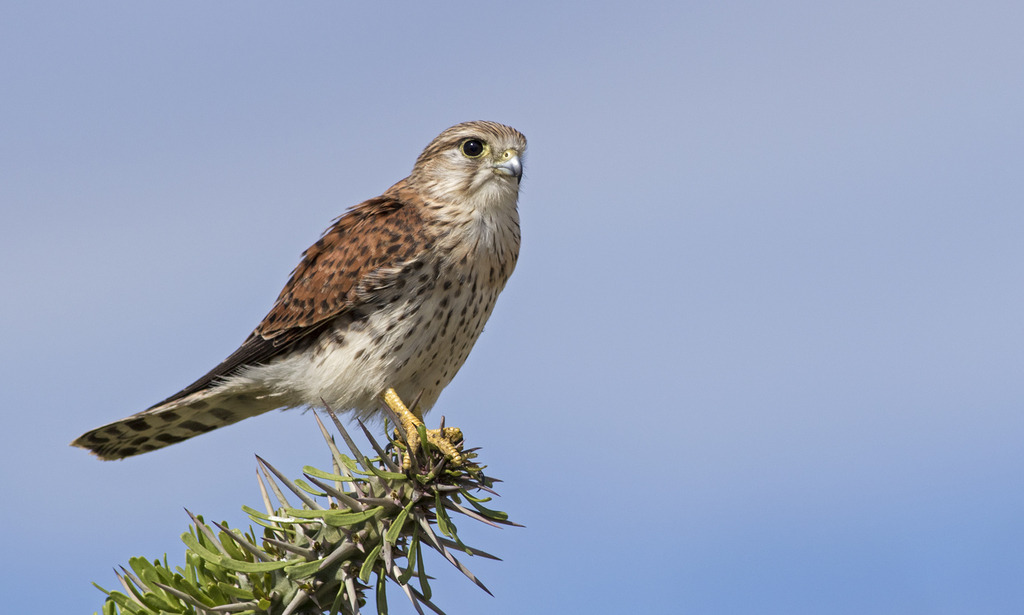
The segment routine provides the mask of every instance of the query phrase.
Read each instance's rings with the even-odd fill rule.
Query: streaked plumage
[[[420,409],[429,410],[466,359],[516,264],[520,240],[517,198],[526,138],[513,128],[490,122],[467,122],[444,131],[420,154],[411,174],[378,197],[360,204],[343,215],[308,249],[268,315],[235,353],[195,383],[146,411],[88,432],[72,442],[104,459],[117,459],[154,450],[273,409],[329,404],[332,408],[353,410],[365,418],[380,409],[378,396],[390,386],[407,400],[421,394]]]

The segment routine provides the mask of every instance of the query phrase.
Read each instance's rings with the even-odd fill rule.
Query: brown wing
[[[154,407],[173,401],[210,386],[244,366],[263,363],[286,351],[300,341],[321,330],[337,317],[350,312],[357,318],[366,316],[372,309],[372,291],[385,286],[402,267],[410,265],[432,242],[421,214],[421,202],[416,195],[404,187],[404,181],[391,188],[383,195],[354,207],[338,219],[315,244],[308,248],[269,313],[239,349],[199,380]]]

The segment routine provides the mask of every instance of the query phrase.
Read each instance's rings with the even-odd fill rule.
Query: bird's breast
[[[404,398],[410,399],[421,394],[421,408],[428,410],[464,363],[483,329],[514,266],[514,261],[494,254],[453,256],[455,252],[439,253],[418,267],[409,267],[407,272],[374,293],[374,303],[363,306],[355,319],[351,314],[338,318],[310,349],[284,359],[290,375],[287,390],[303,392],[294,405],[322,405],[324,400],[335,409],[354,409],[364,416],[372,415],[380,406],[376,395],[391,386]]]

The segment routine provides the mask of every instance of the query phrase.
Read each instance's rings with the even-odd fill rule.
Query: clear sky
[[[6,534],[0,572],[5,612],[92,613],[103,600],[89,582],[116,585],[111,568],[136,555],[181,557],[189,510],[242,524],[241,504],[258,505],[254,452],[296,477],[304,464],[328,464],[313,418],[300,412],[269,414],[144,457],[105,464],[66,444],[85,430],[145,408],[191,382],[233,351],[266,313],[301,253],[338,214],[405,177],[421,149],[442,129],[464,120],[487,119],[514,125],[530,139],[520,206],[523,234],[521,260],[473,354],[430,417],[461,426],[503,483],[500,506],[527,529],[464,529],[467,539],[505,560],[471,563],[496,598],[446,570],[433,589],[450,614],[595,613],[807,614],[1020,613],[1024,607],[1024,8],[1020,1],[696,3],[126,2],[31,1],[0,4],[0,382],[4,398],[0,439],[0,519]],[[393,613],[413,612],[394,592]]]

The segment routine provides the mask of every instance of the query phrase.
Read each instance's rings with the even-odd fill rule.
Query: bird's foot
[[[422,419],[406,406],[393,388],[388,388],[382,396],[384,401],[397,416],[406,435],[409,448],[403,459],[403,470],[409,470],[412,465],[412,459],[416,454],[421,446],[420,429],[423,428],[424,435],[427,442],[441,451],[448,460],[455,466],[461,465],[464,461],[464,457],[459,449],[464,438],[460,429],[442,427],[438,429],[429,430],[425,428]]]

